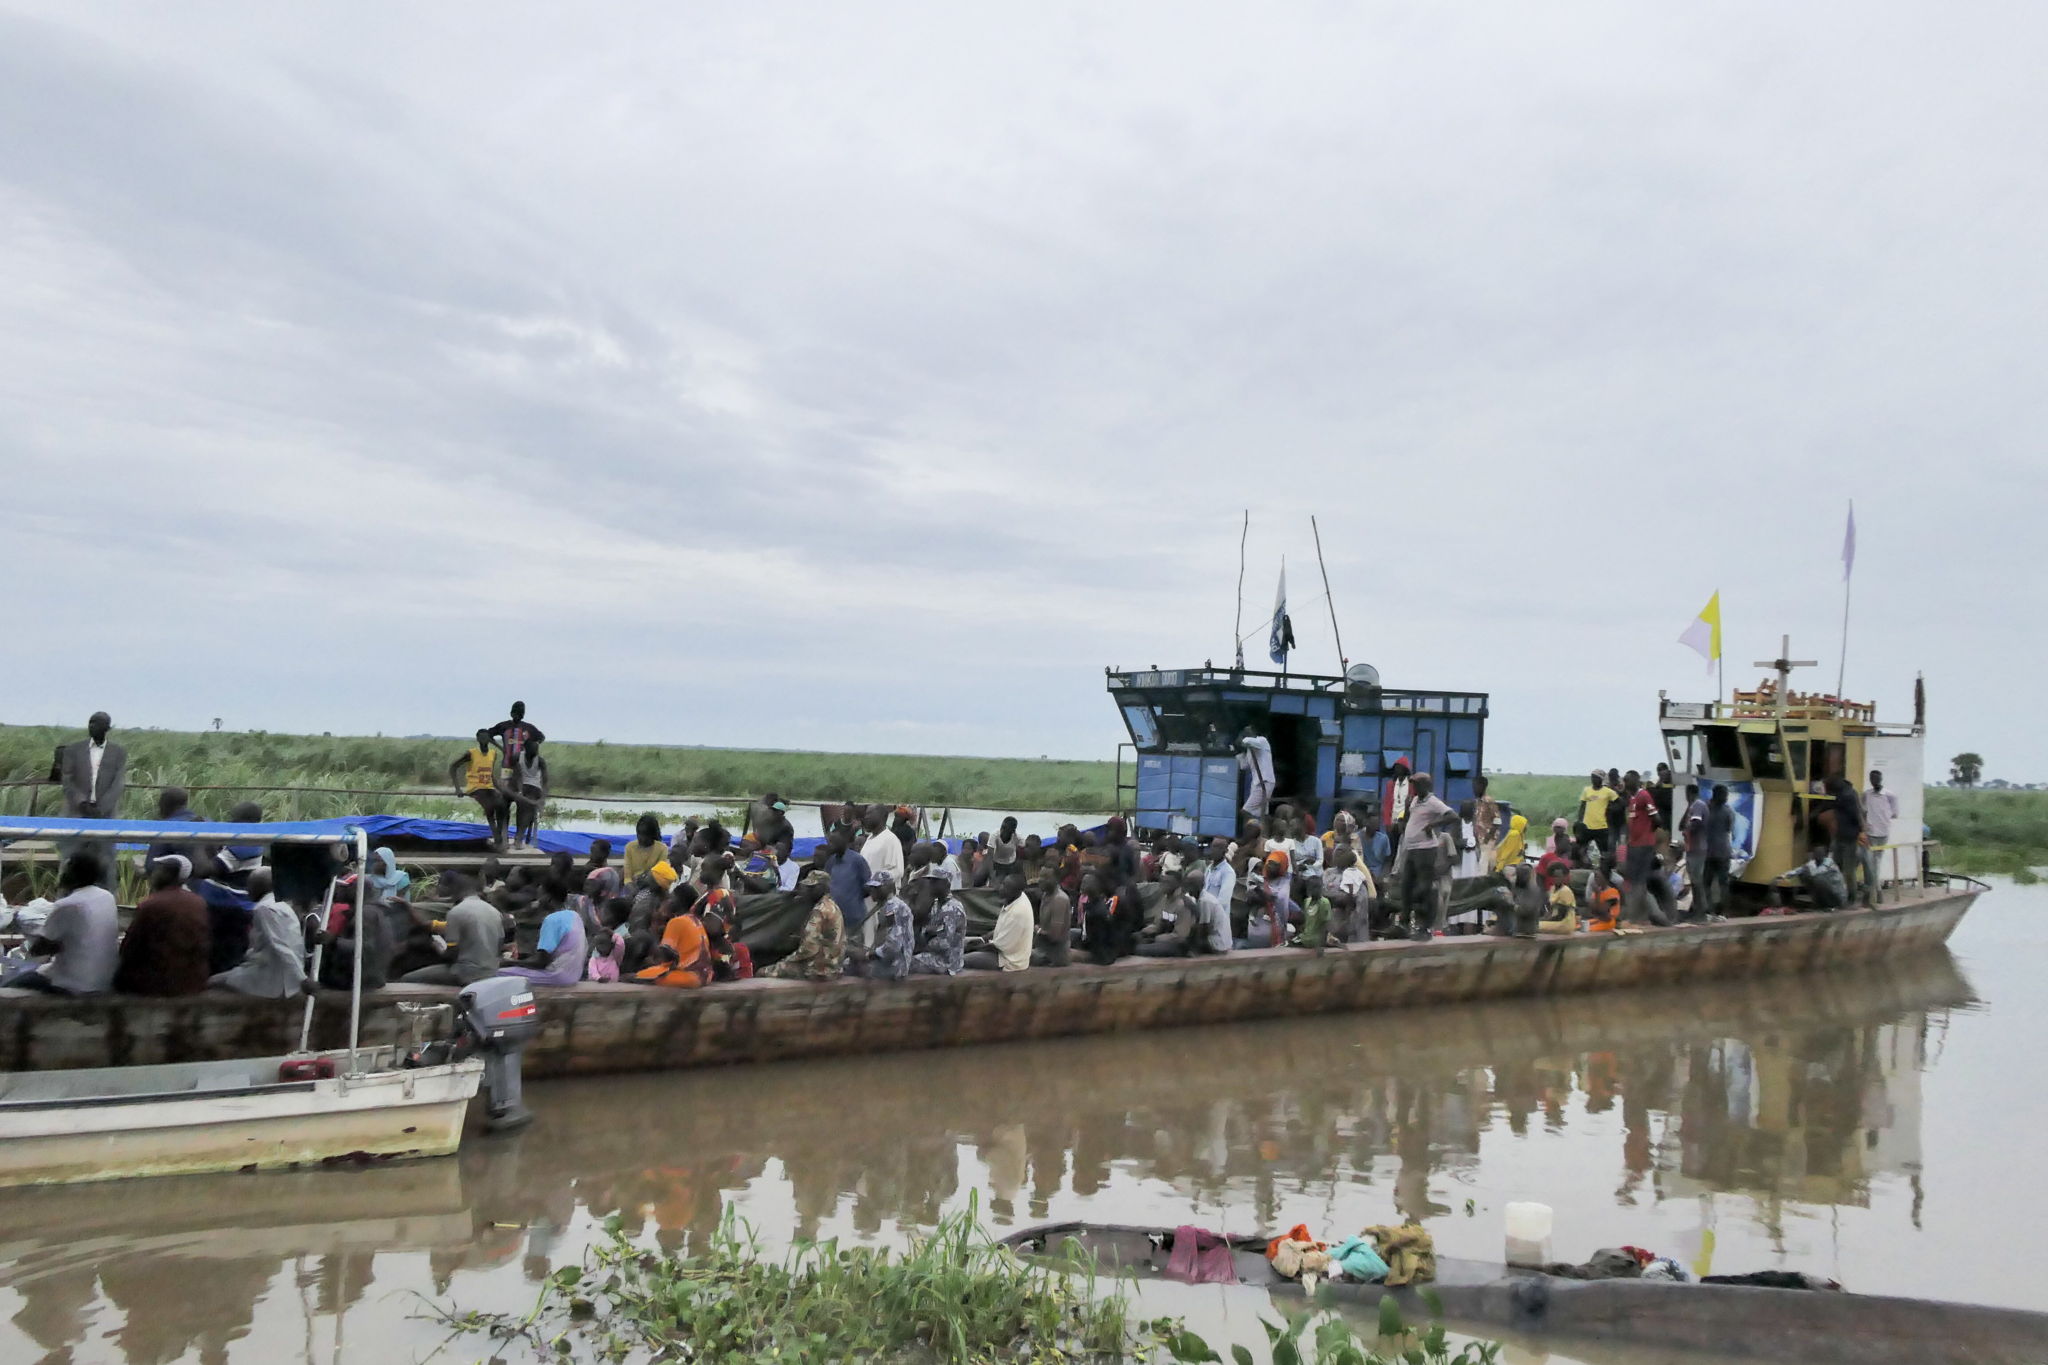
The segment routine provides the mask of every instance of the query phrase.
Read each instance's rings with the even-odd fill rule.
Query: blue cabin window
[[[1142,749],[1156,748],[1159,743],[1159,734],[1155,715],[1149,707],[1132,705],[1122,708],[1129,729],[1137,746]]]

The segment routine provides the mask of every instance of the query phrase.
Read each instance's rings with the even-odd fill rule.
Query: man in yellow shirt
[[[490,831],[492,849],[503,849],[511,805],[499,787],[498,755],[488,730],[481,729],[476,732],[474,745],[451,764],[450,777],[458,796],[469,796],[483,809]]]
[[[1608,785],[1604,774],[1595,769],[1590,776],[1590,784],[1582,790],[1579,805],[1579,820],[1595,843],[1601,848],[1603,861],[1611,861],[1613,854],[1613,831],[1610,820],[1610,806],[1620,798],[1620,793]]]

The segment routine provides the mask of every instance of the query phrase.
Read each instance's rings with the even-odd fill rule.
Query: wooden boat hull
[[[1132,958],[1112,965],[822,984],[764,979],[691,991],[613,984],[536,989],[542,1027],[522,1057],[531,1078],[704,1067],[1501,999],[1534,998],[1816,971],[1932,951],[1946,941],[1980,889],[1918,893],[1878,909],[1650,929],[1638,934],[1519,940],[1480,936],[1365,944],[1323,953],[1275,949],[1180,960]],[[137,1062],[198,1060],[291,1048],[298,1026],[297,1004],[213,995],[179,999],[14,997],[0,1001],[0,1068],[20,1072]],[[399,1003],[453,998],[448,988],[394,986],[365,997],[365,1044],[399,1044],[410,1035]],[[346,1038],[346,996],[326,995],[318,1006],[315,1041],[330,1047]]]
[[[1857,1365],[2037,1365],[2048,1358],[2048,1314],[1914,1299],[1829,1292],[1632,1280],[1576,1281],[1514,1271],[1502,1265],[1440,1258],[1438,1279],[1426,1288],[1449,1325],[1460,1329],[1721,1353],[1748,1359]],[[1056,1256],[1070,1246],[1100,1266],[1143,1278],[1163,1278],[1172,1229],[1069,1223],[1029,1228],[1003,1239],[1024,1254]],[[1317,1300],[1376,1312],[1382,1298],[1393,1296],[1410,1325],[1428,1322],[1435,1311],[1419,1289],[1338,1283],[1318,1287]],[[1275,1276],[1262,1253],[1264,1238],[1232,1239],[1239,1283],[1284,1296],[1302,1297],[1302,1286]]]
[[[0,1187],[209,1172],[290,1168],[344,1158],[392,1158],[446,1155],[458,1148],[468,1104],[479,1088],[484,1063],[476,1059],[409,1070],[374,1070],[364,1075],[276,1083],[278,1057],[193,1065],[68,1071],[28,1080],[61,1081],[62,1085],[25,1083],[21,1076],[0,1076]]]

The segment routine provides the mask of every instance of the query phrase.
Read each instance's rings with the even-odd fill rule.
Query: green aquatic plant
[[[973,1202],[900,1250],[841,1245],[838,1241],[800,1241],[779,1256],[765,1251],[755,1230],[728,1210],[702,1251],[665,1255],[632,1241],[615,1214],[582,1262],[553,1270],[526,1316],[436,1309],[458,1335],[485,1335],[502,1350],[525,1346],[536,1358],[601,1362],[891,1362],[972,1365],[1007,1363],[1221,1362],[1217,1349],[1177,1319],[1138,1317],[1123,1281],[1105,1280],[1093,1260],[1071,1245],[1047,1258],[1022,1259],[980,1227]],[[1265,1325],[1274,1365],[1492,1365],[1499,1349],[1486,1342],[1453,1347],[1439,1324],[1418,1333],[1383,1308],[1378,1340],[1369,1345],[1346,1320],[1320,1311]],[[1243,1345],[1229,1347],[1234,1365],[1251,1365]]]

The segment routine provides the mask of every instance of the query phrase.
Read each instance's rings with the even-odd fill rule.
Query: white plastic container
[[[1551,1260],[1550,1241],[1553,1228],[1553,1211],[1549,1205],[1533,1202],[1509,1202],[1504,1209],[1506,1264],[1517,1266],[1541,1265]]]

